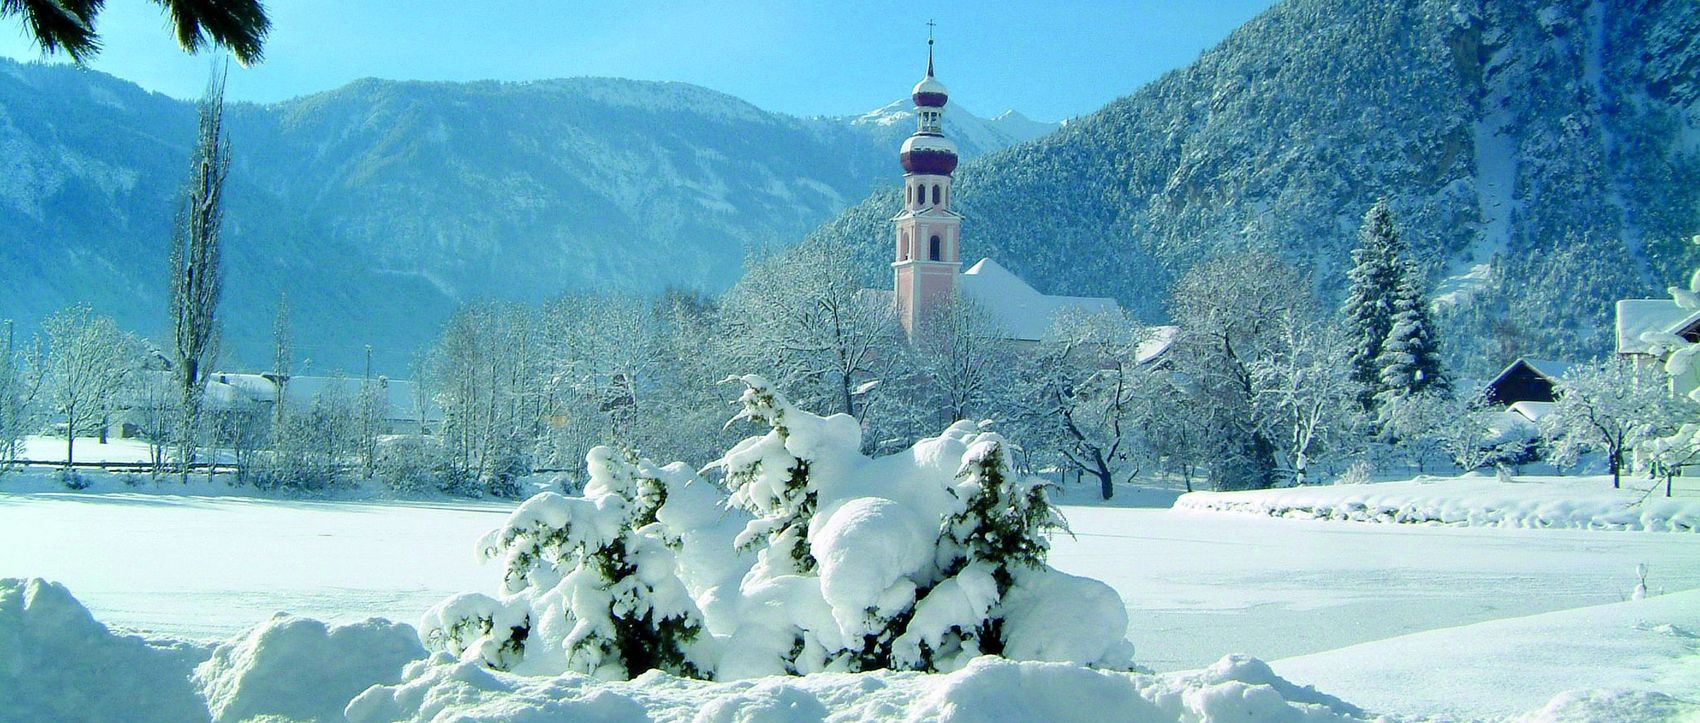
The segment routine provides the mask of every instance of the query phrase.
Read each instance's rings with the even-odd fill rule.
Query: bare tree
[[[1024,394],[1023,436],[1029,444],[1040,443],[1053,447],[1069,464],[1098,478],[1102,498],[1111,499],[1115,483],[1133,477],[1145,456],[1141,448],[1143,429],[1138,421],[1141,397],[1158,381],[1153,370],[1139,369],[1138,349],[1148,332],[1129,316],[1119,310],[1108,314],[1064,313],[1057,318],[1024,369],[1022,387]]]
[[[1213,480],[1222,489],[1268,488],[1277,481],[1280,465],[1276,455],[1280,447],[1258,409],[1259,383],[1253,369],[1256,362],[1283,346],[1282,320],[1313,305],[1302,277],[1272,253],[1252,252],[1219,257],[1195,266],[1175,285],[1171,302],[1171,315],[1181,327],[1178,361],[1191,386],[1195,413],[1206,415]]]
[[[273,323],[273,355],[271,376],[274,389],[272,416],[273,431],[282,430],[286,413],[287,386],[292,372],[293,360],[292,332],[290,316],[291,311],[286,293],[280,295]]]
[[[729,344],[728,355],[744,372],[762,372],[775,384],[788,390],[801,406],[865,418],[866,406],[856,404],[856,391],[868,383],[883,380],[893,369],[893,349],[902,337],[891,299],[863,292],[855,254],[848,247],[816,245],[753,261],[740,283],[727,295],[721,312]]]
[[[1344,446],[1353,419],[1352,406],[1358,391],[1351,377],[1352,368],[1340,362],[1347,357],[1346,338],[1336,329],[1300,307],[1285,308],[1273,319],[1272,340],[1265,352],[1249,363],[1255,409],[1269,439],[1278,441],[1281,448],[1280,473],[1297,485],[1308,483],[1312,460],[1320,453]]]
[[[49,351],[46,362],[48,400],[54,413],[64,420],[66,443],[65,469],[69,473],[74,463],[74,441],[79,432],[95,431],[97,426],[104,427],[105,418],[114,408],[136,368],[135,340],[120,330],[110,317],[96,316],[88,305],[77,305],[54,314],[43,322],[43,329],[48,339]]]
[[[187,482],[188,466],[192,461],[207,381],[217,352],[218,326],[216,312],[222,289],[221,249],[222,191],[229,168],[229,145],[223,134],[224,75],[216,73],[198,107],[199,130],[191,158],[190,176],[183,192],[171,240],[170,267],[170,305],[174,368],[180,397],[180,418],[177,431],[178,461],[183,481]]]
[[[41,387],[41,361],[39,352],[25,356],[18,353],[14,345],[14,326],[10,319],[4,321],[4,346],[0,356],[0,472],[4,472],[17,459],[20,442],[35,422],[35,407]]]
[[[1691,400],[1670,394],[1666,375],[1659,368],[1613,357],[1601,362],[1573,368],[1556,384],[1557,403],[1552,414],[1542,419],[1542,428],[1552,441],[1553,459],[1560,464],[1573,463],[1581,453],[1596,451],[1604,454],[1613,478],[1614,488],[1619,487],[1632,450],[1647,442],[1676,434],[1684,424],[1696,417],[1696,406]]]
[[[421,383],[427,386],[431,399],[444,413],[443,442],[450,491],[501,496],[518,494],[517,478],[530,471],[530,455],[542,423],[542,406],[535,388],[536,374],[531,368],[536,352],[535,313],[517,305],[486,304],[465,308],[452,317],[421,367]]]
[[[999,320],[974,300],[959,296],[938,307],[937,318],[924,322],[931,333],[920,340],[916,356],[937,409],[943,418],[934,421],[944,423],[1007,412],[1015,386],[1015,362],[1018,357],[1004,336]]]

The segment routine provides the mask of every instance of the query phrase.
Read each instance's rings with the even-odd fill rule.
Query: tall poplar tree
[[[178,461],[182,478],[186,483],[189,465],[193,460],[206,386],[217,351],[218,329],[216,312],[222,289],[221,249],[222,191],[229,168],[229,145],[223,134],[224,73],[218,71],[210,82],[205,96],[198,105],[199,131],[191,156],[190,172],[175,220],[170,252],[170,308],[173,337],[173,375],[180,395],[177,431]]]

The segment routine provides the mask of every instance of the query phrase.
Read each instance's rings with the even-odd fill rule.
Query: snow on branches
[[[873,459],[861,453],[861,427],[848,415],[819,416],[796,408],[759,375],[729,379],[744,385],[735,421],[766,426],[696,474],[679,463],[665,467],[602,447],[589,454],[590,481],[582,498],[543,493],[525,503],[482,546],[507,567],[502,599],[467,594],[447,600],[424,619],[421,634],[429,648],[497,668],[540,673],[573,670],[607,678],[630,677],[652,668],[675,674],[725,680],[767,675],[880,669],[957,670],[982,653],[1119,668],[1128,666],[1133,648],[1123,638],[1128,616],[1118,594],[1101,582],[1062,574],[1046,566],[1049,532],[1064,525],[1039,480],[1014,474],[1008,441],[974,423],[960,422],[898,454]],[[725,489],[717,492],[704,476],[717,477]]]

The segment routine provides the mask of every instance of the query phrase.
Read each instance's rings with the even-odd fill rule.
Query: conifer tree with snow
[[[451,598],[427,613],[420,626],[426,647],[481,661],[492,668],[552,672],[574,671],[608,679],[626,679],[654,669],[689,678],[707,675],[702,615],[679,576],[675,552],[681,541],[659,519],[672,485],[682,485],[693,475],[679,464],[662,469],[647,460],[603,446],[592,449],[586,458],[590,477],[582,497],[567,497],[551,492],[533,497],[518,509],[505,526],[484,539],[484,555],[504,560],[504,601],[473,593]]]
[[[1398,266],[1400,277],[1391,301],[1391,326],[1376,358],[1379,369],[1378,389],[1375,395],[1376,407],[1385,408],[1397,400],[1427,395],[1445,398],[1450,396],[1450,384],[1443,370],[1424,291],[1422,275],[1413,263],[1401,260]]]
[[[1005,639],[998,603],[1011,591],[1020,575],[1043,570],[1050,546],[1048,532],[1065,528],[1063,518],[1050,502],[1041,479],[1018,476],[1011,467],[1009,444],[999,435],[984,432],[968,447],[953,493],[963,506],[944,520],[938,542],[943,578],[916,605],[916,613],[907,620],[906,632],[893,643],[892,666],[931,671],[955,669],[978,654],[1003,654]]]
[[[1404,244],[1395,227],[1387,202],[1383,198],[1366,212],[1359,234],[1359,247],[1351,253],[1354,265],[1348,273],[1349,288],[1343,311],[1349,346],[1348,357],[1351,378],[1358,388],[1357,396],[1359,403],[1366,412],[1374,408],[1376,392],[1380,390],[1382,366],[1379,361],[1383,346],[1393,325],[1393,291],[1398,288],[1402,275],[1400,260],[1404,252]]]
[[[788,417],[795,415],[796,409],[773,389],[765,379],[754,374],[726,381],[740,381],[747,386],[739,399],[740,410],[729,424],[745,420],[766,424],[771,430],[763,436],[746,438],[711,466],[722,470],[731,493],[730,504],[748,512],[756,518],[737,539],[736,545],[742,549],[761,549],[762,561],[776,572],[811,573],[818,566],[808,539],[808,530],[818,504],[818,491],[810,476],[811,460],[794,452],[787,443],[791,435]]]

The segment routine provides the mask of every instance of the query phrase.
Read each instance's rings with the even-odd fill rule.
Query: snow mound
[[[1596,479],[1548,478],[1538,481],[1503,483],[1489,477],[1469,476],[1443,479],[1426,478],[1361,485],[1322,486],[1236,492],[1194,492],[1178,497],[1174,509],[1198,512],[1228,512],[1293,518],[1385,523],[1433,524],[1543,529],[1556,528],[1629,531],[1700,532],[1700,500],[1651,497],[1643,490],[1613,489]]]
[[[1212,720],[1345,721],[1366,719],[1360,709],[1277,677],[1259,660],[1233,655],[1202,672],[1165,676],[1097,670],[1074,664],[1018,661],[984,655],[949,675],[883,671],[753,679],[716,683],[684,679],[653,671],[630,681],[604,682],[573,672],[555,677],[531,677],[489,670],[473,662],[448,663],[411,665],[405,683],[370,688],[346,707],[350,721],[623,720],[685,720],[739,723],[870,719],[960,721],[1017,720],[1076,721],[1189,721]]]
[[[330,720],[339,717],[346,701],[372,685],[398,683],[407,664],[426,656],[412,627],[379,619],[332,628],[316,620],[280,614],[245,634],[216,646],[210,658],[195,669],[194,678],[215,721],[241,721],[267,715],[302,720]]]
[[[1519,723],[1560,723],[1590,721],[1662,721],[1693,720],[1700,717],[1700,705],[1684,702],[1658,692],[1613,690],[1580,690],[1560,694],[1542,708],[1518,719]]]
[[[207,720],[207,711],[190,683],[189,672],[206,654],[206,650],[186,645],[161,645],[134,636],[114,634],[91,616],[63,585],[38,579],[0,579],[0,720],[88,720],[179,721]]]

